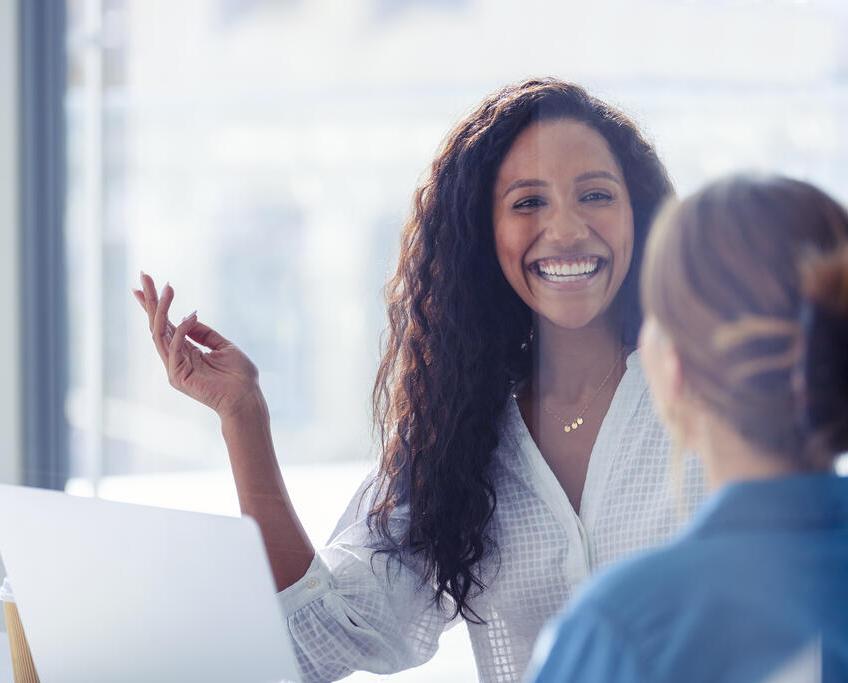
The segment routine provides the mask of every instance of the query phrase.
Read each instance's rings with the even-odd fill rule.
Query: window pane
[[[492,14],[475,2],[400,2],[326,3],[242,1],[143,1],[68,2],[71,52],[68,89],[69,155],[69,302],[73,324],[71,416],[76,432],[78,475],[89,466],[106,474],[210,468],[226,465],[216,424],[210,413],[170,390],[128,291],[141,267],[176,286],[175,318],[194,310],[244,348],[260,368],[283,460],[308,462],[367,457],[370,453],[368,399],[384,317],[380,289],[392,264],[413,188],[449,127],[486,92],[505,80],[543,71],[574,76],[634,114],[655,138],[682,192],[732,168],[771,168],[812,178],[839,194],[848,162],[846,67],[828,5],[761,4],[756,11],[691,2],[678,20],[718,24],[732,17],[733,35],[758,25],[768,48],[791,36],[788,49],[765,60],[749,42],[729,45],[727,59],[706,60],[705,45],[680,43],[672,62],[663,43],[645,44],[636,63],[602,52],[569,64],[576,47],[564,39],[534,60],[521,51],[551,33],[541,25],[517,41],[515,53],[500,57],[489,36],[508,29],[518,10],[504,6]],[[647,27],[660,19],[674,28],[673,3],[655,2],[632,17]],[[95,465],[79,453],[93,444],[87,429],[102,430],[102,463]],[[545,8],[551,22],[574,18],[569,8]],[[425,58],[423,48],[438,33],[443,50]],[[599,44],[604,28],[574,27],[595,32]],[[633,10],[621,4],[618,20]],[[483,64],[468,57],[479,49]]]
[[[385,315],[380,290],[392,267],[413,191],[449,128],[488,91],[531,74],[554,74],[580,82],[633,114],[656,142],[681,192],[687,192],[719,173],[738,168],[765,168],[807,177],[848,200],[848,57],[842,41],[848,23],[840,3],[610,2],[583,12],[570,3],[385,0],[350,2],[287,0],[68,0],[68,301],[71,325],[71,386],[67,406],[72,432],[74,485],[97,481],[113,497],[150,500],[197,509],[235,510],[224,449],[215,415],[169,388],[142,315],[130,295],[141,268],[175,287],[174,319],[193,311],[245,350],[260,369],[280,459],[301,483],[296,499],[333,480],[340,511],[374,454],[370,434],[369,397]],[[304,513],[306,526],[325,536],[335,512],[318,509]]]

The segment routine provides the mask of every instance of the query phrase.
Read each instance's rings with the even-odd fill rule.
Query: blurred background
[[[848,4],[835,0],[649,0],[613,2],[454,0],[0,0],[0,400],[0,479],[68,490],[80,494],[229,514],[239,511],[215,415],[171,390],[150,339],[145,316],[130,295],[142,269],[176,288],[173,318],[193,311],[244,349],[259,367],[283,471],[309,533],[319,545],[376,456],[371,437],[369,400],[385,318],[381,289],[394,264],[412,193],[450,127],[493,88],[532,75],[554,75],[578,82],[629,112],[655,142],[682,194],[719,174],[740,168],[780,171],[812,180],[848,201]],[[473,661],[462,627],[447,633],[444,646],[431,664],[391,680],[474,679]]]

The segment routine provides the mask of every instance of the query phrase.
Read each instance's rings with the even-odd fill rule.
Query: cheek
[[[618,252],[617,256],[621,259],[622,270],[626,273],[632,262],[635,234],[635,230],[632,219],[632,214],[629,212],[619,229],[616,250]]]
[[[628,269],[632,262],[634,247],[635,234],[633,226],[631,224],[626,238],[626,242],[624,250],[624,258]]]
[[[607,220],[601,224],[600,236],[609,248],[614,260],[613,278],[619,282],[623,280],[629,270],[632,260],[634,246],[635,232],[632,217],[632,212],[629,207],[609,216]]]
[[[495,250],[498,261],[502,270],[509,281],[515,286],[514,277],[520,277],[523,271],[523,263],[525,244],[521,231],[518,226],[511,225],[507,222],[496,222],[494,230]]]

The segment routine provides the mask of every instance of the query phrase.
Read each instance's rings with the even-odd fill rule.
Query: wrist
[[[229,406],[218,412],[219,417],[223,426],[248,423],[270,423],[270,414],[263,393],[257,384],[255,387],[247,391]]]

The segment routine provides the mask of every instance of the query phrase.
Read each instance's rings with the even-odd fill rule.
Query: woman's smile
[[[544,286],[552,289],[570,291],[588,288],[595,282],[599,280],[598,275],[603,271],[607,264],[607,259],[596,255],[576,255],[565,257],[546,257],[534,260],[528,265],[527,269],[532,276]]]

